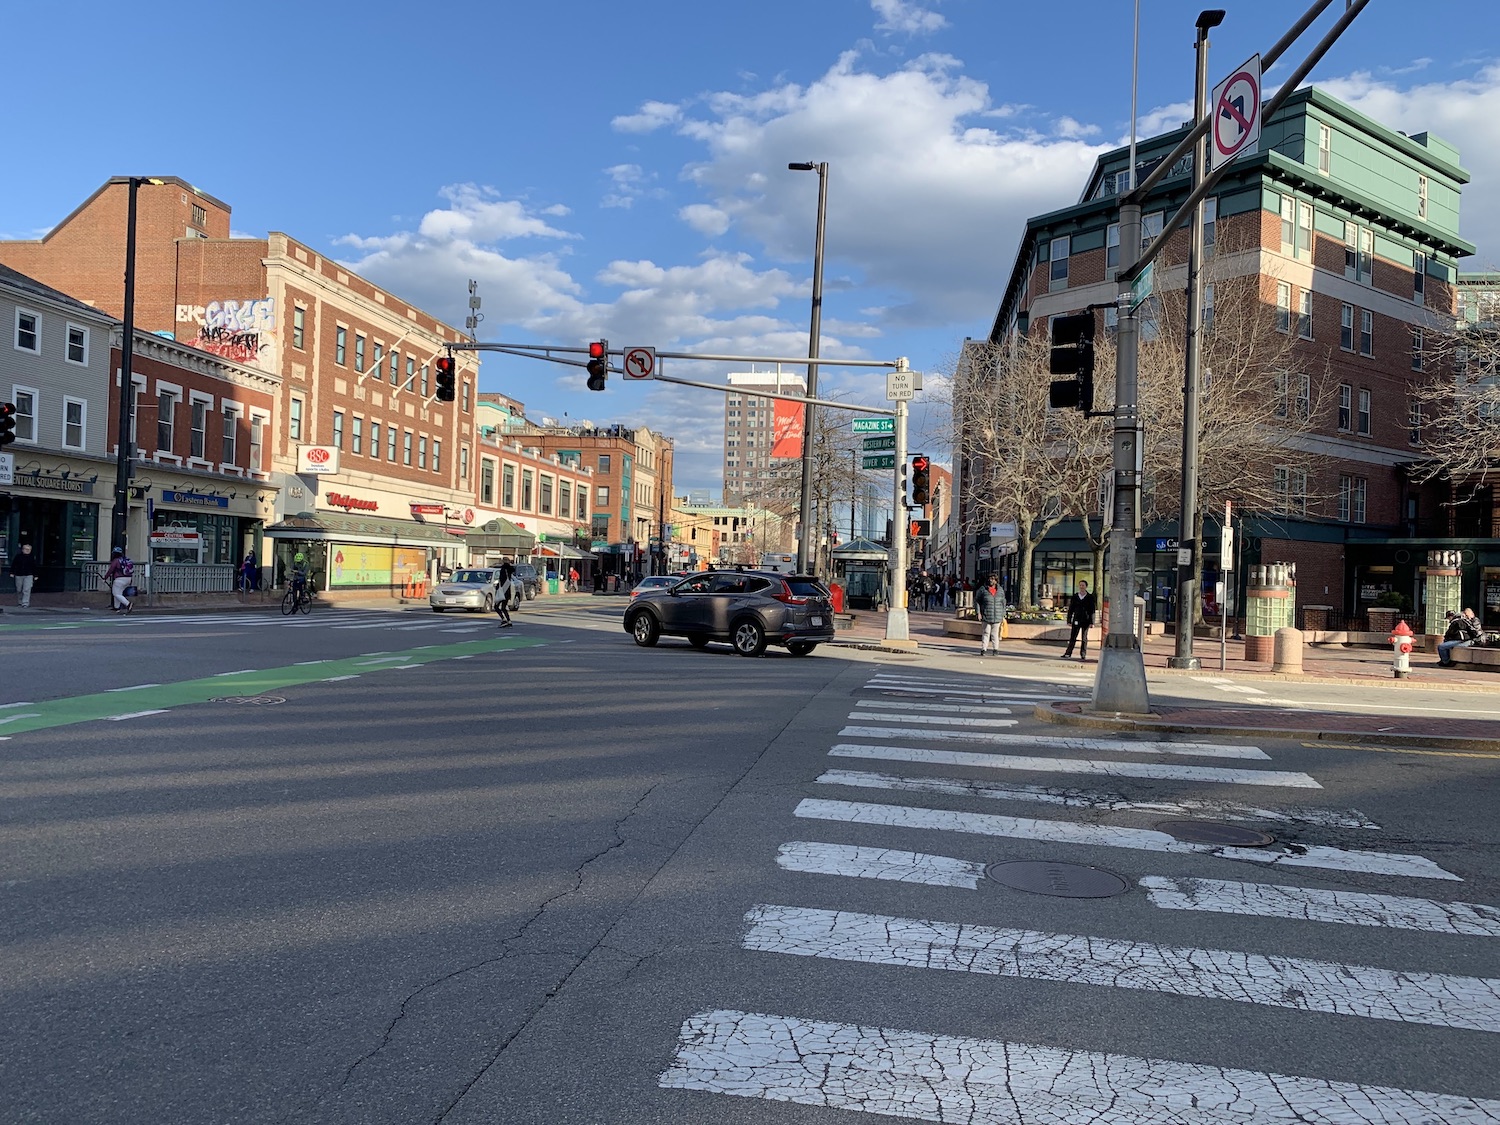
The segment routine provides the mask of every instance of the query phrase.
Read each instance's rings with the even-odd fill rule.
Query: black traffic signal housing
[[[607,339],[588,343],[589,360],[585,366],[588,374],[587,386],[590,391],[605,391],[609,369]]]
[[[1050,373],[1056,375],[1073,375],[1074,379],[1053,381],[1050,386],[1049,405],[1054,408],[1075,408],[1092,414],[1094,403],[1094,345],[1095,319],[1092,310],[1081,313],[1053,317],[1051,323]]]
[[[912,471],[911,484],[911,505],[919,507],[924,507],[930,503],[930,458],[922,453],[913,456],[911,464]]]
[[[17,408],[13,402],[0,403],[0,449],[15,441],[16,419]]]
[[[446,356],[437,359],[435,365],[436,391],[435,396],[438,401],[451,402],[455,400],[456,394],[456,362],[453,356]]]

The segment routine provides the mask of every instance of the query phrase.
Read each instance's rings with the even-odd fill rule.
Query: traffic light
[[[13,402],[0,403],[0,449],[16,440],[15,429],[17,408]]]
[[[928,539],[931,535],[931,519],[914,519],[909,521],[909,539]]]
[[[930,501],[930,458],[925,455],[919,454],[913,456],[911,464],[912,469],[911,486],[911,502],[913,506],[922,507],[927,505]]]
[[[453,356],[447,356],[437,359],[435,365],[436,387],[436,399],[440,401],[451,402],[455,400],[456,362]]]
[[[609,369],[607,340],[599,340],[588,344],[589,359],[586,365],[588,375],[587,386],[590,391],[605,391]]]
[[[1072,380],[1052,381],[1048,403],[1054,408],[1076,408],[1088,413],[1093,412],[1094,390],[1094,341],[1095,323],[1093,311],[1052,318],[1051,329],[1050,373],[1074,375]]]

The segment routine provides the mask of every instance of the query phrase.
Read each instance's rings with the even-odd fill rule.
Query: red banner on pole
[[[804,404],[780,399],[775,401],[773,420],[773,444],[770,457],[777,458],[796,459],[802,457],[804,429]]]

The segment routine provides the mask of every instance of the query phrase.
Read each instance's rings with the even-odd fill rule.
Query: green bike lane
[[[146,683],[39,702],[19,702],[0,705],[0,741],[27,732],[100,720],[123,720],[159,714],[176,707],[230,697],[254,697],[273,691],[314,683],[344,681],[369,674],[538,646],[547,642],[526,637],[508,636],[294,663],[265,669],[244,669],[166,684]]]

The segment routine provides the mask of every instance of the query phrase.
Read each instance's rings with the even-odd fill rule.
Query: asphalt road
[[[1500,1121],[1495,1034],[1500,1033],[1500,839],[1493,813],[1500,754],[1422,752],[1276,739],[1121,739],[1037,722],[1036,699],[1087,695],[1088,670],[1045,660],[926,659],[837,650],[748,660],[671,641],[641,651],[619,627],[617,606],[530,607],[504,632],[480,616],[320,609],[306,619],[251,615],[6,622],[0,637],[0,1123],[839,1122],[860,1111],[910,1119],[985,1122],[1293,1121],[1288,1110],[1333,1123]],[[1004,886],[1014,860],[1046,892],[1078,886],[1088,867],[1117,876],[1118,895],[1077,899]],[[1269,845],[1194,844],[1184,819],[1268,833]],[[1359,704],[1344,688],[1294,689],[1305,706]],[[1171,685],[1184,698],[1234,696],[1212,676]],[[1447,699],[1407,693],[1402,705],[1444,707]]]

